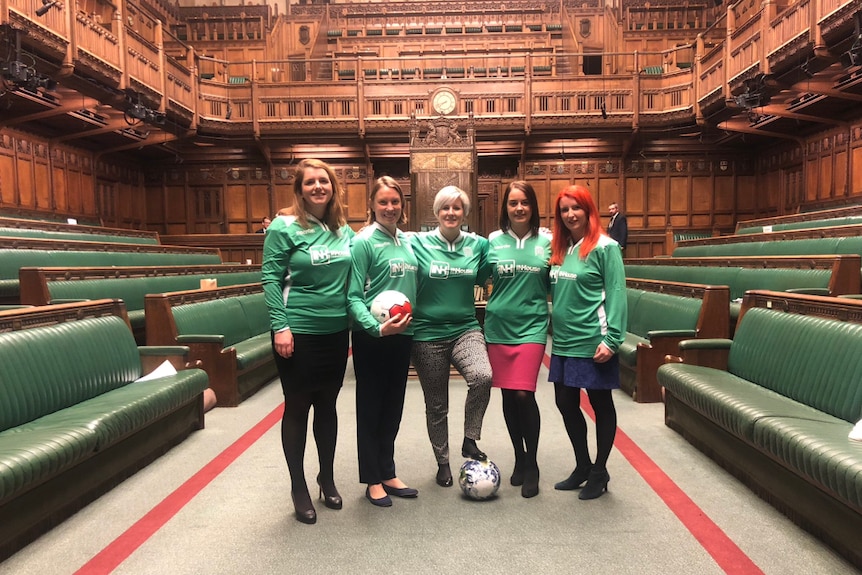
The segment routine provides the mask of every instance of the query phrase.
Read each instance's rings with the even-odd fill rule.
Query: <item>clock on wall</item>
[[[450,89],[443,88],[434,93],[431,103],[432,103],[433,110],[442,115],[447,115],[451,113],[455,110],[457,102],[456,95]]]

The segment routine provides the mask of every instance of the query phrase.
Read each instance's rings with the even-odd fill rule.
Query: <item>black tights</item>
[[[560,383],[555,383],[555,398],[556,404],[562,416],[566,430],[575,453],[577,467],[588,467],[591,463],[587,442],[587,428],[586,421],[580,407],[581,389],[564,386]],[[595,414],[597,442],[597,452],[594,466],[598,469],[605,469],[608,458],[612,449],[617,427],[617,418],[611,390],[587,390],[589,400]]]
[[[536,457],[540,427],[540,415],[534,392],[521,390],[501,389],[502,395],[503,414],[515,453],[516,466],[522,463],[528,468],[533,468],[537,467]]]
[[[291,491],[301,495],[308,493],[304,470],[304,462],[309,410],[314,407],[313,434],[318,449],[319,469],[319,479],[322,485],[327,486],[334,485],[333,471],[338,425],[336,403],[340,387],[310,392],[291,393],[285,397],[285,407],[282,423],[282,445],[292,484]]]

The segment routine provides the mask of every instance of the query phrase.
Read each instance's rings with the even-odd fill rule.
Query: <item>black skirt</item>
[[[313,392],[329,388],[338,388],[342,386],[345,373],[349,346],[349,333],[347,329],[333,334],[315,335],[294,333],[294,353],[289,359],[277,354],[273,346],[273,351],[284,394]]]

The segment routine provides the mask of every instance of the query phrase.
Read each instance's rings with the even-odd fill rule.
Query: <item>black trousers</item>
[[[412,336],[395,335],[378,338],[356,330],[353,334],[353,360],[356,379],[356,406],[359,479],[361,483],[374,484],[396,477],[394,458],[394,446],[402,416],[412,340]]]

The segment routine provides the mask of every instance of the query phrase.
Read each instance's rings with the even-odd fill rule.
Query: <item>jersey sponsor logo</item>
[[[534,249],[534,255],[540,257],[544,257],[545,255],[545,250],[546,249],[541,246],[535,246]]]
[[[316,233],[318,230],[314,228],[307,228],[309,229],[305,229],[297,231],[296,234],[297,235],[301,236]]]
[[[429,277],[437,279],[445,279],[449,277],[449,264],[445,262],[435,261],[431,261],[429,269]]]
[[[578,277],[578,274],[565,271],[561,270],[558,266],[553,266],[550,271],[550,276],[551,284],[556,284],[559,280],[576,281]]]
[[[311,246],[309,252],[312,265],[327,265],[331,259],[331,255],[329,249],[325,246]]]
[[[398,258],[389,259],[389,278],[397,278],[404,277],[407,271],[416,272],[416,267],[409,264]]]
[[[471,247],[467,246],[466,245],[463,249],[464,256],[471,257],[473,256],[473,251]]]
[[[510,278],[514,277],[516,268],[514,260],[502,260],[497,263],[497,271],[498,277],[503,278]]]

